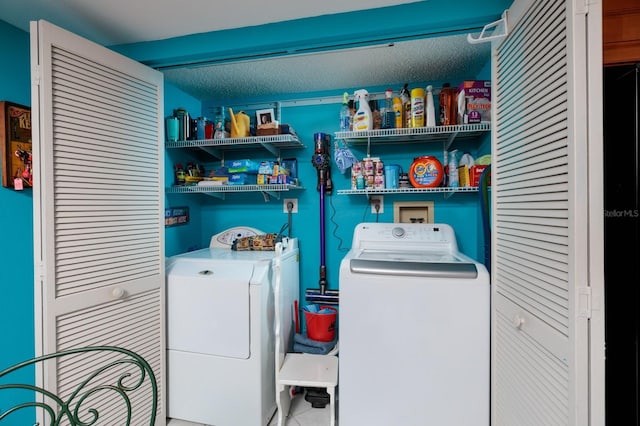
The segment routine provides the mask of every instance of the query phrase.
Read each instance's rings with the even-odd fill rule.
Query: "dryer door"
[[[244,359],[250,358],[249,285],[254,266],[250,263],[226,262],[208,262],[185,259],[170,266],[167,271],[167,307],[168,349],[196,353]]]

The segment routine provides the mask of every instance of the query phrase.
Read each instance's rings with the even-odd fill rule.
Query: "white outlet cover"
[[[381,194],[377,196],[371,196],[369,201],[371,205],[371,213],[376,214],[380,214],[384,213],[384,198]],[[379,211],[376,211],[374,204],[373,205],[374,200],[379,200],[380,206],[380,207]]]

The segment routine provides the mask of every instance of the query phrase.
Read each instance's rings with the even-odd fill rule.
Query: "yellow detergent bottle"
[[[411,90],[411,127],[416,128],[425,126],[425,116],[424,99],[425,93],[422,88],[415,88]]]
[[[402,100],[398,97],[394,97],[393,100],[393,110],[395,114],[395,128],[403,128],[403,105]]]

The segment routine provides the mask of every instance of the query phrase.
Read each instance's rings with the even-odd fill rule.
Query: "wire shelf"
[[[257,136],[238,138],[207,139],[197,140],[191,140],[169,141],[165,143],[165,148],[197,148],[208,147],[226,150],[256,148],[264,148],[268,146],[279,148],[305,148],[296,135],[288,134],[281,134],[279,135]]]
[[[487,122],[482,123],[428,127],[392,129],[382,129],[362,131],[335,132],[335,138],[342,140],[346,143],[356,144],[377,143],[418,142],[424,142],[453,141],[453,139],[463,139],[478,138],[483,134],[491,130],[491,125]]]
[[[379,188],[355,189],[350,189],[338,190],[337,193],[341,195],[372,195],[395,194],[418,193],[463,193],[478,192],[478,187],[446,187],[424,188],[397,188],[393,189]]]
[[[174,186],[166,188],[166,193],[228,193],[265,192],[269,193],[274,192],[280,192],[294,190],[301,190],[305,188],[297,185],[279,184],[266,184],[262,185],[202,185],[180,186]]]

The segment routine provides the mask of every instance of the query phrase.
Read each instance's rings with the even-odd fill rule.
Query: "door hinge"
[[[588,286],[578,287],[577,298],[578,296],[578,316],[583,318],[590,319],[592,314],[592,296],[591,287]]]
[[[31,70],[32,78],[32,85],[35,86],[39,86],[40,84],[40,66],[36,65],[34,65]]]
[[[35,279],[41,283],[44,281],[44,266],[42,262],[39,262],[34,265],[34,273]]]

